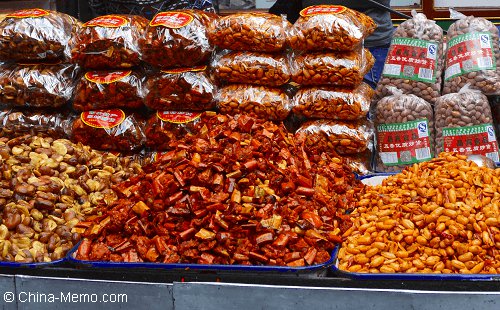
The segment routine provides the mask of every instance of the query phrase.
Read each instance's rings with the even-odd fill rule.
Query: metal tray
[[[79,260],[74,257],[79,245],[79,244],[68,252],[66,257],[67,261],[74,264],[75,266],[95,268],[122,268],[126,269],[135,268],[158,269],[169,270],[193,270],[219,272],[243,272],[266,273],[282,274],[284,273],[295,274],[303,276],[320,277],[326,276],[328,270],[334,262],[334,251],[332,251],[331,258],[327,262],[313,266],[301,267],[273,266],[265,266],[229,265],[218,265],[196,264],[182,264],[178,263],[174,264],[158,263],[151,263],[147,262],[139,263],[126,263],[116,262],[94,261],[89,261]]]
[[[37,268],[50,267],[58,265],[64,262],[66,262],[66,257],[64,257],[64,258],[50,262],[33,263],[29,263],[9,262],[0,262],[0,268],[4,267],[13,268]]]
[[[441,274],[397,273],[358,273],[343,271],[338,268],[338,261],[337,257],[340,246],[339,244],[334,250],[332,256],[335,262],[330,269],[337,275],[353,279],[362,280],[428,280],[441,281],[445,280],[454,281],[500,281],[500,274],[497,275],[493,274]]]

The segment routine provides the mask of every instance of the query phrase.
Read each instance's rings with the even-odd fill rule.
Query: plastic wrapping
[[[72,59],[86,69],[100,70],[115,69],[127,69],[135,66],[140,63],[139,41],[143,36],[148,22],[144,17],[132,15],[106,15],[95,18],[84,24],[81,30],[75,38],[75,45],[72,51]]]
[[[375,60],[372,54],[366,49],[359,49],[361,50],[348,52],[340,54],[328,53],[315,53],[298,55],[294,60],[291,67],[292,71],[292,80],[299,85],[332,85],[353,88],[360,85],[366,73],[373,67]]]
[[[213,47],[209,40],[208,33],[208,28],[217,18],[216,14],[193,10],[178,10],[158,13],[149,24],[144,37],[140,41],[141,51],[143,55],[143,60],[153,65],[161,68],[178,67],[190,67],[205,64],[209,59],[213,51]]]
[[[309,87],[300,89],[296,94],[292,101],[293,109],[293,113],[310,118],[337,119],[340,120],[354,120],[366,117],[369,110],[371,101],[374,95],[373,89],[364,82],[360,86],[353,90],[347,89],[339,89],[332,87]]]
[[[63,106],[72,98],[75,85],[75,80],[78,74],[79,70],[77,66],[69,64],[27,64],[2,66],[2,72],[0,72],[0,102],[9,106],[16,107],[55,108]]]
[[[307,51],[321,51],[325,50],[344,51],[352,50],[361,45],[364,39],[375,31],[377,25],[369,16],[342,6],[332,5],[316,5],[304,9],[300,12],[300,16],[294,25],[290,41],[292,48],[296,50]]]
[[[231,52],[225,52],[217,55],[212,65],[213,71],[215,76],[219,81],[229,83],[248,83],[269,86],[281,86],[287,83],[290,79],[290,68],[288,59],[285,55],[277,54],[271,54],[255,52],[248,52],[235,51]]]
[[[478,91],[470,90],[467,86],[458,93],[444,95],[437,100],[435,107],[436,129],[436,154],[443,151],[454,152],[466,155],[483,155],[499,163],[498,144],[493,124],[493,119],[491,109],[487,97]]]
[[[291,109],[290,99],[286,93],[282,89],[263,86],[258,86],[247,84],[232,84],[219,89],[216,98],[217,106],[221,113],[232,115],[239,114],[250,114],[259,118],[274,121],[282,121],[287,117]]]
[[[74,121],[72,128],[72,139],[99,150],[125,152],[137,150],[143,146],[145,138],[141,124],[133,114],[126,115],[121,109],[114,109],[110,110],[101,110],[82,112],[79,118]]]
[[[499,30],[493,23],[483,18],[469,17],[461,16],[463,17],[450,26],[447,34],[448,38],[446,57],[446,69],[443,90],[443,94],[456,93],[467,83],[471,84],[471,88],[480,90],[487,95],[491,95],[500,94],[500,61]]]
[[[78,31],[80,24],[76,19],[68,15],[54,11],[39,9],[27,9],[14,12],[0,22],[0,60],[5,61],[32,61],[66,59],[70,58],[70,49],[69,45],[73,34]]]
[[[59,110],[57,114],[50,111],[23,111],[7,109],[0,111],[0,123],[1,127],[0,134],[2,137],[15,138],[26,134],[46,136],[57,139],[58,138],[69,138],[71,134],[73,120],[75,117],[67,111],[63,111]]]
[[[222,17],[210,27],[210,37],[212,42],[217,46],[222,49],[242,51],[269,52],[278,52],[284,50],[287,45],[287,35],[292,26],[284,17],[266,13],[237,13]]]
[[[145,76],[140,72],[129,70],[124,71],[116,70],[114,71],[91,71],[87,72],[81,77],[76,89],[73,104],[74,109],[81,112],[85,111],[114,108],[123,108],[132,109],[139,108],[144,106],[144,90]]]
[[[400,171],[405,167],[412,164],[430,160],[434,157],[434,144],[435,142],[433,109],[430,103],[414,95],[405,95],[400,91],[393,88],[391,91],[393,95],[382,98],[377,104],[375,114],[376,139],[377,143],[376,170],[380,172],[393,172]]]
[[[443,46],[444,36],[442,28],[433,21],[426,18],[424,14],[412,12],[413,18],[403,22],[395,31],[385,64],[382,76],[377,86],[376,93],[379,98],[387,96],[389,92],[386,86],[391,86],[396,87],[406,94],[413,94],[418,96],[429,102],[433,103],[441,95],[442,73],[444,66],[444,44]]]
[[[310,152],[318,154],[324,152],[341,155],[355,155],[370,150],[372,146],[373,130],[372,124],[367,121],[348,122],[327,120],[322,119],[305,122],[297,131],[295,135],[306,135],[305,142],[305,146]]]
[[[369,174],[373,172],[372,165],[372,159],[373,153],[371,149],[365,151],[356,155],[342,156],[346,163],[352,170],[355,173],[359,176],[364,176]]]
[[[148,78],[146,85],[146,104],[149,108],[157,110],[197,111],[201,111],[213,109],[215,105],[214,97],[216,92],[216,87],[206,73],[206,66],[182,69],[176,69],[152,73]]]
[[[186,135],[193,133],[194,126],[200,121],[203,115],[201,112],[190,112],[168,111],[157,111],[148,121],[145,128],[146,142],[146,146],[154,150],[163,151],[169,150],[175,148],[176,144],[171,144],[176,142],[179,143],[179,140],[185,139]]]

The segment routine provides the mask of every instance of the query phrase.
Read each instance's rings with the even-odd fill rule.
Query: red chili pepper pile
[[[340,159],[321,154],[307,156],[303,146],[302,137],[294,138],[283,127],[246,116],[207,116],[197,124],[193,134],[153,165],[145,167],[144,174],[136,176],[115,188],[121,197],[110,209],[102,208],[102,214],[78,225],[86,228],[83,241],[77,252],[77,259],[122,262],[143,262],[258,265],[303,266],[318,264],[327,261],[335,244],[341,242],[341,236],[352,224],[344,212],[354,206],[354,196],[362,186]]]

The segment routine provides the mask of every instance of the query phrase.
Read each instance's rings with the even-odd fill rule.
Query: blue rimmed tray
[[[362,280],[425,280],[442,281],[446,280],[453,281],[500,281],[500,274],[497,275],[493,274],[435,274],[413,273],[359,273],[344,271],[339,269],[337,256],[341,246],[337,246],[334,250],[332,256],[334,263],[331,267],[331,270],[337,275],[353,279]]]
[[[66,257],[64,257],[64,258],[50,262],[46,262],[28,263],[10,262],[4,261],[0,262],[0,268],[4,267],[15,268],[38,268],[51,267],[56,266],[66,261]]]

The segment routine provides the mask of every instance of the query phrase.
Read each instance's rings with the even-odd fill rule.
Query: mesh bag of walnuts
[[[80,25],[78,21],[72,17],[68,15],[54,11],[39,9],[27,9],[14,12],[6,16],[0,23],[0,60],[5,61],[49,61],[61,59],[69,60],[71,51],[69,47],[71,39],[74,33],[78,31]]]
[[[213,22],[217,19],[216,15],[211,13],[193,10],[178,10],[178,11],[159,12],[152,20],[146,30],[144,38],[141,38],[140,44],[143,60],[154,66],[162,68],[179,67],[190,67],[205,64],[211,56],[213,51],[213,46],[209,40],[208,29]]]
[[[406,94],[413,94],[420,97],[429,102],[433,103],[441,94],[441,79],[444,63],[443,54],[444,56],[443,43],[444,36],[442,28],[433,21],[426,18],[427,17],[423,14],[412,11],[413,18],[403,22],[395,31],[381,78],[376,89],[377,97],[381,98],[387,96],[389,92],[386,86],[391,86],[396,87]]]
[[[382,172],[393,172],[402,170],[406,166],[421,162],[431,160],[434,156],[434,118],[432,106],[430,103],[412,94],[408,95],[404,94],[399,90],[394,88],[390,88],[392,95],[382,98],[377,104],[375,114],[376,142],[377,147],[376,166],[376,170]]]
[[[445,79],[443,89],[443,94],[455,93],[459,91],[465,84],[469,83],[471,88],[479,90],[487,95],[496,95],[500,94],[500,61],[499,30],[493,23],[483,18],[477,18],[472,16],[468,16],[452,11],[452,18],[460,18],[448,28],[448,42],[446,54],[446,62]]]
[[[498,144],[493,123],[493,118],[491,108],[487,97],[479,91],[471,89],[469,83],[458,92],[445,95],[439,98],[436,102],[435,108],[436,128],[436,153],[444,152],[452,152],[467,155],[483,155],[499,163]]]
[[[148,20],[141,16],[129,15],[105,15],[93,19],[84,24],[80,31],[74,39],[74,46],[72,50],[72,59],[83,67],[87,69],[103,70],[108,69],[127,69],[140,64],[139,41],[143,36]]]
[[[318,5],[306,8],[301,11],[299,19],[295,23],[291,32],[290,39],[291,46],[294,50],[307,51],[321,51],[325,50],[342,51],[347,51],[352,50],[360,46],[365,38],[374,32],[377,26],[375,22],[370,17],[366,15],[342,6],[330,5]]]

